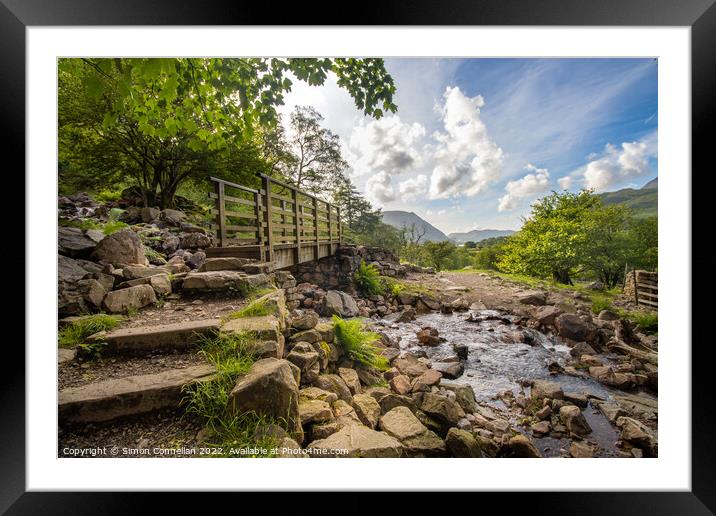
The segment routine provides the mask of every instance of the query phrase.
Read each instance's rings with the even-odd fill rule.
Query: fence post
[[[638,289],[637,282],[636,269],[632,269],[634,291],[635,303],[637,305],[639,304]]]
[[[340,207],[335,208],[337,212],[338,232],[339,242],[339,246],[342,245],[343,239],[343,233],[342,224],[340,216]]]
[[[333,233],[333,229],[332,218],[333,208],[331,204],[327,202],[328,214],[327,216],[328,220],[328,236],[330,251],[328,252],[332,253]]]
[[[262,262],[266,259],[265,250],[265,237],[263,219],[263,212],[260,192],[254,193],[255,210],[257,225],[257,239],[259,247],[260,258]]]
[[[224,247],[226,242],[226,229],[225,206],[225,201],[224,182],[217,182],[216,185],[217,200],[216,201],[217,205],[219,229],[219,247]]]
[[[320,257],[319,230],[318,225],[319,220],[318,207],[318,201],[316,197],[313,197],[313,205],[314,227],[315,249],[315,258],[317,261]]]
[[[266,212],[266,224],[268,247],[268,258],[269,262],[274,262],[273,234],[272,207],[271,196],[271,182],[270,178],[266,176],[262,176],[264,189]]]
[[[294,228],[296,237],[295,258],[295,262],[297,266],[300,262],[301,242],[300,227],[299,210],[297,190],[291,187],[291,197],[293,205],[294,217]]]

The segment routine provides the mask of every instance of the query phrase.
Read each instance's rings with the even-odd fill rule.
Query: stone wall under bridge
[[[309,283],[317,285],[326,290],[332,289],[353,292],[353,274],[362,261],[373,265],[380,271],[381,275],[392,277],[405,277],[407,268],[400,264],[396,255],[390,251],[382,248],[350,245],[342,245],[334,255],[315,261],[302,263],[292,269],[292,273],[298,283]]]

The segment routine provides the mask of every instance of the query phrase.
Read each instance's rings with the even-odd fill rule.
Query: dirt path
[[[584,295],[572,290],[549,288],[533,288],[505,279],[485,273],[475,272],[441,272],[434,275],[424,274],[412,274],[404,281],[434,292],[439,298],[452,298],[463,297],[471,303],[482,303],[486,309],[492,309],[509,312],[519,315],[529,315],[530,311],[529,307],[519,302],[519,296],[527,292],[538,290],[548,291],[548,304],[560,305],[565,311],[574,311],[580,306],[588,307],[591,301]]]

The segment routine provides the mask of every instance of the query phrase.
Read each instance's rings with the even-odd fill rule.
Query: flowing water
[[[444,383],[459,383],[472,385],[477,400],[504,409],[505,405],[495,397],[506,390],[512,390],[515,394],[525,391],[520,382],[538,379],[548,379],[559,384],[565,392],[581,393],[606,400],[619,393],[588,377],[577,377],[564,374],[551,374],[549,366],[564,365],[569,357],[569,348],[557,342],[553,337],[534,330],[522,328],[514,324],[511,316],[489,310],[477,312],[445,314],[433,313],[418,316],[414,322],[396,324],[384,321],[378,323],[378,328],[392,338],[398,339],[401,351],[424,353],[431,361],[454,360],[456,356],[455,345],[467,346],[467,359],[462,361],[465,368],[464,373],[456,380],[443,379]],[[583,414],[593,431],[587,438],[599,445],[598,456],[615,456],[617,451],[615,444],[618,438],[618,430],[592,405],[583,410]],[[561,456],[569,447],[569,439],[543,438],[532,439],[545,456]],[[444,342],[436,346],[424,346],[417,341],[416,332],[427,326],[437,329]]]

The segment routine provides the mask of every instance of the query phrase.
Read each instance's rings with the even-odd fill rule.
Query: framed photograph
[[[712,2],[451,2],[449,8],[417,3],[368,16],[367,7],[339,24],[318,25],[303,9],[230,6],[164,2],[91,6],[77,0],[4,2],[0,10],[5,151],[25,164],[26,351],[9,360],[4,380],[0,504],[9,514],[132,511],[147,501],[118,492],[155,491],[530,491],[514,503],[527,509],[541,502],[558,514],[587,506],[593,513],[710,514],[715,506],[709,359],[692,319],[704,307],[692,301],[692,221],[692,192],[693,170],[706,164],[708,128],[713,128],[716,10]]]

